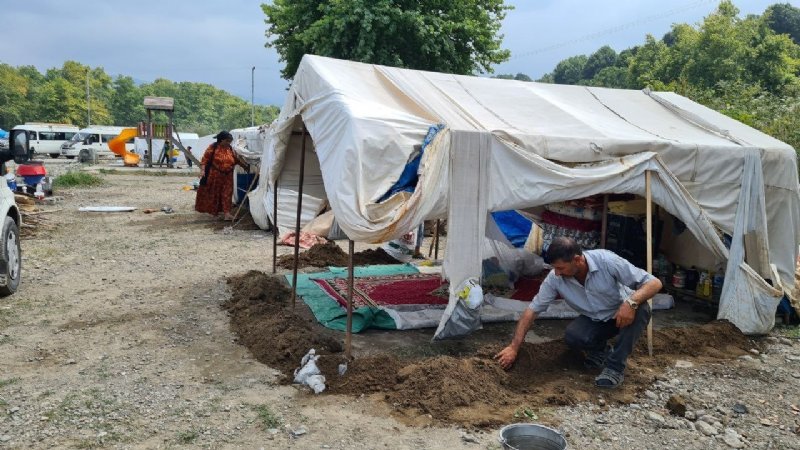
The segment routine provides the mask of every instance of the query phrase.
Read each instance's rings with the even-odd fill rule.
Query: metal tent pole
[[[351,349],[352,333],[352,313],[354,282],[354,241],[349,239],[348,240],[349,249],[348,272],[347,315],[345,347],[345,352],[346,358],[350,359],[352,355]]]
[[[600,248],[605,249],[607,238],[606,240],[608,221],[608,213],[609,195],[604,193],[603,200],[603,205],[601,225],[600,244]]]
[[[652,264],[653,254],[653,250],[652,245],[653,241],[652,220],[652,203],[651,180],[651,171],[647,170],[645,173],[646,193],[646,265],[647,271],[652,274],[653,270]],[[649,356],[653,356],[653,334],[652,313],[647,326],[647,343]],[[652,299],[652,298],[647,300],[652,312]]]
[[[292,285],[292,298],[291,296],[292,308],[294,309],[296,302],[296,291],[297,277],[299,262],[299,245],[301,221],[302,203],[304,177],[304,173],[306,146],[306,129],[304,124],[303,127],[301,153],[299,182],[297,208],[294,249],[294,261]]]
[[[272,274],[276,273],[277,257],[277,242],[278,238],[277,215],[278,190],[279,178],[276,178],[273,188],[273,214],[272,218],[273,244],[273,259]]]

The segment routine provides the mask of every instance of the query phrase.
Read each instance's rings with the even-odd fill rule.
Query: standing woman
[[[232,173],[236,164],[247,169],[247,164],[239,158],[231,146],[233,138],[229,132],[221,131],[216,137],[216,142],[211,144],[205,151],[201,161],[200,170],[204,174],[198,189],[195,207],[196,211],[218,216],[220,212],[224,213],[224,220],[233,220],[234,218],[231,212],[233,188],[233,180]]]

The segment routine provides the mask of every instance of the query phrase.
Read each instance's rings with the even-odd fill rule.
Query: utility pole
[[[255,66],[253,66],[251,70],[251,126],[254,126],[254,117],[255,113],[254,102],[254,76]]]
[[[91,125],[90,104],[90,71],[87,67],[86,82],[86,91],[87,113],[87,127]]]

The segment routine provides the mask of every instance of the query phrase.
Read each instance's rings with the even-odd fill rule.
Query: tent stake
[[[345,354],[348,361],[351,357],[352,323],[352,310],[354,283],[354,241],[349,239],[348,240],[349,249],[348,272],[347,310],[346,336],[345,343]]]
[[[302,205],[302,201],[304,178],[304,171],[306,147],[306,140],[307,132],[304,124],[303,126],[299,180],[296,224],[295,231],[294,254],[293,276],[292,283],[292,294],[291,301],[293,310],[296,303],[296,290],[299,261],[299,245]]]
[[[647,170],[645,173],[646,207],[646,263],[647,271],[652,274],[653,272],[653,250],[652,246],[653,242],[652,219],[652,203],[651,180],[651,171]],[[649,356],[653,357],[653,335],[652,312],[652,298],[647,300],[651,310],[651,317],[647,326],[647,340]]]
[[[603,205],[601,226],[600,243],[600,248],[606,249],[606,240],[608,217],[608,213],[609,195],[604,193],[603,200]]]
[[[278,234],[277,221],[277,212],[278,192],[278,188],[279,178],[276,178],[273,188],[273,214],[272,218],[273,244],[273,260],[272,273],[276,274],[277,258],[277,243],[279,232]]]

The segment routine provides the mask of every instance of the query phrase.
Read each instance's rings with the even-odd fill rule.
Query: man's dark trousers
[[[604,350],[608,340],[618,335],[616,342],[606,360],[605,367],[623,373],[626,366],[627,359],[650,319],[651,315],[651,307],[646,302],[637,308],[634,320],[630,325],[621,329],[616,327],[616,319],[613,318],[607,321],[595,321],[582,314],[568,325],[565,332],[565,342],[569,347],[590,352],[599,352]]]

